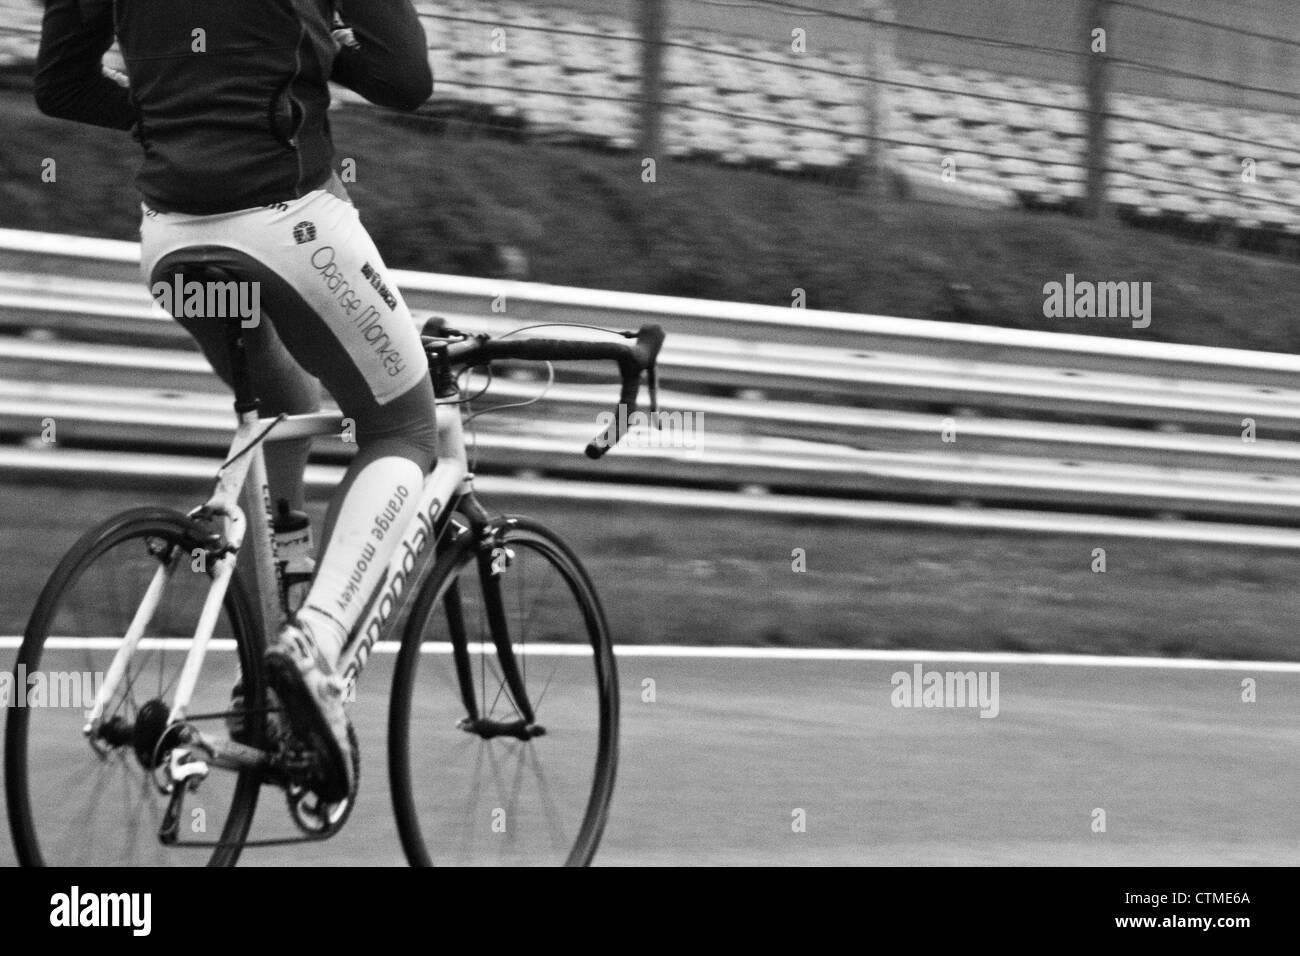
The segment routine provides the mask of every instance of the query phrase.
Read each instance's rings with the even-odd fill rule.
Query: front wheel
[[[550,531],[528,518],[506,517],[482,540],[458,520],[451,527],[460,534],[446,546],[412,609],[396,665],[390,715],[389,761],[395,812],[405,852],[411,865],[587,865],[593,856],[605,825],[617,764],[618,702],[615,663],[605,616],[587,574],[572,551]]]

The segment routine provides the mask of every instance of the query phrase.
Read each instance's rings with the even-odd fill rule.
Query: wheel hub
[[[142,766],[148,770],[153,770],[159,765],[158,756],[160,743],[168,725],[169,709],[165,703],[157,698],[145,703],[138,711],[132,732],[132,746]]]
[[[546,731],[545,726],[535,723],[530,723],[522,719],[511,721],[499,721],[486,718],[473,719],[466,717],[457,722],[457,727],[468,733],[476,734],[483,739],[490,739],[501,736],[507,736],[522,740],[526,740],[545,735]]]

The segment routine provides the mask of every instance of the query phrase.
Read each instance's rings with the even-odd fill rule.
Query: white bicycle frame
[[[276,634],[284,620],[270,498],[262,443],[343,434],[343,420],[340,414],[318,413],[261,419],[254,410],[241,414],[225,465],[219,472],[214,493],[200,510],[220,518],[225,552],[212,564],[212,578],[176,688],[168,723],[184,721],[245,539],[250,537],[262,616],[268,635]],[[440,403],[446,410],[437,416],[438,456],[435,467],[424,482],[416,510],[368,603],[342,654],[338,669],[350,694],[376,640],[395,611],[411,577],[422,565],[423,554],[433,541],[435,524],[445,508],[472,489],[464,442],[460,407],[454,399]],[[115,654],[89,713],[85,732],[92,740],[102,721],[107,702],[112,700],[183,556],[173,555],[154,575]],[[256,490],[263,505],[247,516],[237,502],[246,484]]]

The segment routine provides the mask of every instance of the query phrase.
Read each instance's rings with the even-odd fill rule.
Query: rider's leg
[[[280,698],[292,730],[321,756],[323,773],[316,785],[321,797],[333,803],[349,795],[354,779],[341,686],[333,670],[344,639],[355,623],[413,515],[421,483],[436,458],[435,404],[426,357],[410,313],[387,277],[383,262],[350,203],[322,189],[292,202],[220,216],[146,215],[141,228],[146,274],[169,254],[192,257],[204,246],[212,264],[227,267],[243,281],[256,284],[281,340],[297,363],[320,380],[355,424],[358,453],[330,516],[329,539],[318,563],[317,578],[296,624],[286,627],[265,657],[267,679]]]
[[[309,630],[332,664],[387,565],[415,511],[425,475],[431,469],[437,452],[432,387],[427,374],[420,383],[382,407],[355,394],[340,402],[346,416],[354,419],[358,451],[332,500],[326,519],[315,580],[297,618]]]
[[[388,281],[383,262],[350,203],[322,189],[279,209],[270,207],[217,216],[146,215],[142,223],[142,244],[147,273],[153,282],[174,263],[202,261],[257,284],[276,334],[249,344],[255,387],[275,391],[302,374],[293,363],[319,378],[354,424],[353,437],[359,451],[330,507],[314,584],[300,616],[318,640],[327,663],[332,664],[409,522],[420,484],[435,460],[436,432],[433,394],[426,360],[413,319],[396,288]],[[199,321],[194,330],[217,369],[226,367],[225,344]],[[394,530],[382,533],[384,522]]]

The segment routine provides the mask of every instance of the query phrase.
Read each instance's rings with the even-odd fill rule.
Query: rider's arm
[[[355,46],[342,46],[336,57],[331,78],[378,105],[413,111],[432,94],[433,79],[428,60],[427,40],[422,25],[410,0],[339,0],[338,5],[343,19],[351,29],[357,42]]]
[[[101,58],[113,43],[112,3],[77,0],[47,0],[35,75],[35,100],[40,110],[47,115],[116,129],[130,130],[138,118],[126,88],[105,74]]]

